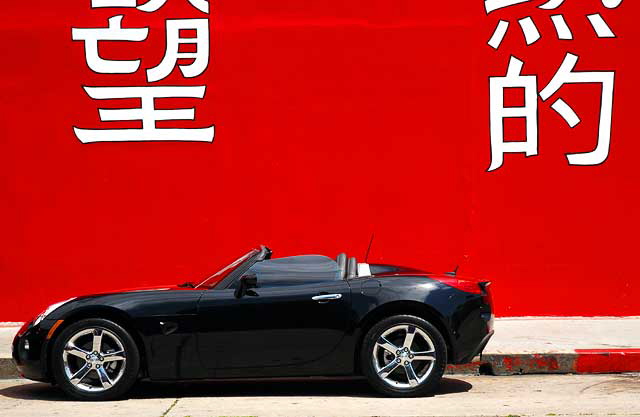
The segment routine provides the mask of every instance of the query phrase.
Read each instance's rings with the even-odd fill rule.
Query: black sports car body
[[[422,395],[437,386],[447,364],[469,363],[482,350],[494,332],[489,283],[463,279],[451,274],[436,275],[398,266],[362,263],[341,253],[335,260],[318,254],[272,259],[269,248],[263,247],[251,251],[201,283],[137,289],[78,297],[54,305],[22,327],[13,342],[13,357],[20,372],[25,378],[56,383],[71,396],[82,399],[111,399],[123,395],[137,379],[166,380],[259,377],[364,375],[375,389],[388,395],[401,396]]]

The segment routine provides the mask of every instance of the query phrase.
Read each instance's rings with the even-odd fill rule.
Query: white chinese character
[[[122,28],[121,23],[124,15],[117,15],[108,19],[109,24],[109,28],[72,28],[72,39],[84,41],[86,62],[90,69],[98,73],[111,74],[124,74],[133,73],[138,70],[141,60],[107,60],[100,57],[98,47],[98,41],[127,41],[140,42],[147,38],[149,30],[147,27],[143,28]]]
[[[194,61],[188,65],[178,65],[178,66],[184,77],[191,78],[202,74],[208,66],[209,62],[209,38],[208,19],[171,19],[166,21],[166,48],[165,55],[161,63],[157,66],[147,70],[147,80],[150,82],[156,82],[166,77],[172,72],[176,65],[178,59],[194,59]],[[187,29],[196,30],[196,38],[184,38],[180,37],[180,30]],[[196,52],[179,52],[179,48],[180,44],[196,44]]]
[[[531,1],[532,0],[485,0],[485,9],[487,14],[488,14],[496,10],[519,4],[524,3]],[[541,9],[549,10],[558,8],[563,4],[565,0],[548,0],[548,1],[538,6]],[[602,4],[607,8],[611,9],[616,8],[621,4],[623,0],[601,0]]]
[[[141,141],[187,141],[212,142],[214,137],[214,126],[203,128],[156,128],[156,122],[166,120],[195,120],[195,109],[156,109],[154,101],[160,98],[204,98],[206,86],[150,86],[146,87],[83,87],[90,97],[97,100],[108,99],[141,98],[141,108],[113,109],[99,109],[100,121],[142,121],[142,129],[83,129],[74,127],[75,134],[82,143],[106,142]]]
[[[598,38],[615,38],[616,36],[612,30],[605,21],[601,14],[595,13],[586,16],[595,33]],[[541,36],[536,25],[529,15],[517,21],[525,39],[527,45],[531,45],[539,40]],[[557,38],[561,40],[569,40],[573,39],[573,35],[562,14],[550,15],[550,18],[556,31]],[[491,37],[488,43],[493,49],[498,49],[502,42],[510,25],[508,21],[500,20],[497,24]],[[487,14],[499,9],[523,3],[529,2],[531,0],[485,0],[485,7]],[[545,3],[537,7],[546,10],[553,10],[558,8],[563,4],[565,0],[550,0]],[[602,0],[602,4],[607,8],[611,9],[616,8],[622,3],[622,0]]]
[[[508,69],[505,77],[490,77],[490,125],[491,147],[491,164],[488,171],[492,171],[502,166],[505,153],[519,153],[524,152],[527,156],[538,155],[538,127],[537,104],[537,77],[533,75],[521,75],[523,62],[512,56],[510,60]],[[503,121],[508,118],[525,118],[526,126],[526,136],[525,141],[509,142],[504,142],[504,130]],[[524,88],[524,97],[525,101],[523,107],[504,107],[504,92],[505,88]]]
[[[548,9],[546,10],[556,9],[563,4],[565,0],[548,0],[547,2],[537,7],[544,9]],[[603,6],[610,9],[617,8],[621,4],[623,0],[601,0]]]
[[[568,52],[560,67],[550,82],[540,93],[540,97],[545,101],[558,91],[565,84],[600,83],[602,87],[597,146],[591,153],[568,154],[567,158],[570,165],[597,165],[603,163],[608,157],[610,146],[613,104],[615,77],[615,72],[611,71],[577,72],[573,71],[578,61],[579,57]],[[563,117],[570,127],[574,127],[581,121],[576,114],[562,99],[557,99],[551,107]]]
[[[538,151],[537,102],[537,75],[524,76],[520,75],[523,63],[515,57],[511,57],[506,77],[490,77],[490,99],[491,161],[489,172],[499,168],[503,165],[504,153],[517,153],[524,152],[526,156],[537,155]],[[614,71],[600,71],[584,72],[574,71],[579,57],[568,52],[559,69],[549,83],[539,94],[543,101],[547,100],[566,84],[598,83],[602,85],[599,116],[598,140],[595,150],[585,153],[567,154],[569,165],[597,165],[605,162],[608,157],[610,148],[615,75]],[[508,118],[526,118],[526,141],[504,142],[504,132],[503,121]],[[580,123],[580,119],[573,109],[559,97],[551,106],[566,122],[572,128]],[[523,107],[504,107],[504,88],[525,88],[525,102]]]
[[[487,15],[493,11],[511,6],[518,4],[528,2],[532,0],[485,0],[485,8]]]
[[[139,6],[137,6],[137,0],[92,0],[92,8],[103,8],[116,7],[137,8],[140,10],[147,12],[154,12],[161,8],[165,4],[167,0],[150,0]],[[190,4],[199,10],[204,13],[209,13],[209,5],[208,0],[188,0]]]
[[[138,7],[138,9],[147,12],[153,12],[159,9],[165,4],[167,0],[149,0],[148,2]],[[208,0],[188,0],[193,6],[199,10],[204,13],[209,13],[209,4]]]

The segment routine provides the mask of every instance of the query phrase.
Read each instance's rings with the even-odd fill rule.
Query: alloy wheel
[[[414,324],[399,324],[391,327],[382,333],[373,347],[372,358],[374,369],[380,379],[391,387],[403,389],[412,389],[418,387],[428,378],[434,367],[436,359],[436,353],[433,341],[424,330]]]
[[[80,390],[91,392],[100,392],[105,391],[117,384],[124,374],[126,362],[126,353],[123,343],[117,335],[107,329],[95,327],[81,330],[72,335],[66,343],[63,350],[62,356],[64,372],[70,383]]]

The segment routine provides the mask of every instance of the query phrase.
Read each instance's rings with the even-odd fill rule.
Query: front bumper
[[[12,358],[21,376],[37,381],[48,382],[50,379],[48,375],[47,365],[47,342],[46,337],[53,323],[52,321],[44,320],[37,325],[31,323],[21,330],[14,338],[12,345]]]

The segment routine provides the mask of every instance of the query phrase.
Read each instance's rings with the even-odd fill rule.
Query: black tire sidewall
[[[86,400],[109,400],[118,398],[125,394],[137,380],[140,364],[140,355],[136,344],[132,337],[123,327],[109,320],[103,319],[92,318],[90,319],[84,319],[72,324],[63,330],[55,339],[52,349],[51,365],[54,379],[58,386],[69,395],[77,399]],[[68,379],[64,371],[63,354],[64,347],[69,339],[76,333],[84,329],[97,327],[103,328],[112,332],[118,336],[123,344],[126,354],[126,361],[124,373],[118,382],[108,390],[101,392],[88,392],[80,390],[73,385]]]
[[[370,385],[379,392],[386,395],[397,397],[413,397],[426,395],[434,390],[439,383],[444,373],[447,363],[447,351],[446,344],[441,334],[436,327],[427,321],[419,317],[410,315],[396,315],[384,319],[372,326],[365,336],[361,345],[360,356],[360,366]],[[434,366],[430,374],[424,382],[417,387],[410,389],[395,388],[384,382],[378,375],[373,366],[371,355],[375,345],[383,332],[389,328],[401,324],[409,324],[417,326],[427,333],[433,342],[436,353],[436,358]]]

